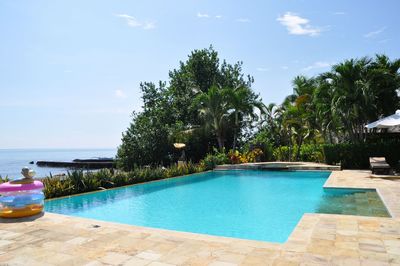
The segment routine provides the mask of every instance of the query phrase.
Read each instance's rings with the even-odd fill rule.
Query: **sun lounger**
[[[392,175],[393,173],[393,171],[389,164],[386,162],[385,157],[370,157],[370,168],[372,172],[372,174],[385,175]]]

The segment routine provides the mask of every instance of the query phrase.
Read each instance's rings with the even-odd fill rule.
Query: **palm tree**
[[[332,99],[332,111],[340,120],[343,125],[346,132],[351,140],[356,141],[360,140],[360,135],[363,131],[363,127],[368,120],[368,116],[375,112],[375,109],[372,90],[367,86],[368,82],[367,77],[367,68],[370,63],[370,59],[366,58],[348,60],[333,66],[331,72],[325,73],[324,78],[332,88],[333,92]]]
[[[218,144],[219,150],[223,152],[224,146],[224,138],[225,128],[227,124],[230,113],[229,112],[231,108],[229,102],[229,91],[226,89],[220,88],[216,86],[211,86],[209,90],[206,92],[199,93],[194,100],[194,106],[197,107],[200,116],[203,120],[205,122],[205,126],[211,128],[211,130],[216,137]]]
[[[297,145],[297,152],[294,158],[299,159],[300,155],[300,150],[306,138],[315,135],[317,131],[315,111],[315,105],[313,104],[313,100],[315,88],[315,79],[310,79],[304,76],[296,76],[293,81],[293,94],[288,96],[284,101],[281,108],[283,108],[283,125],[288,135],[289,153],[289,157],[291,157],[293,143]]]
[[[255,107],[262,113],[264,112],[265,106],[258,98],[258,95],[255,95],[249,88],[245,87],[237,87],[239,88],[232,89],[226,88],[228,95],[229,104],[233,110],[234,122],[233,150],[236,150],[238,135],[240,128],[240,122],[247,116],[253,119],[258,118],[254,111]]]
[[[319,127],[320,132],[321,131],[324,138],[327,143],[334,143],[338,139],[339,133],[341,129],[341,125],[339,121],[337,115],[336,117],[332,110],[333,89],[331,85],[324,79],[324,74],[321,74],[316,80],[317,84],[316,89],[314,92],[313,103],[315,107],[316,123]]]
[[[370,117],[370,120],[375,120],[381,116],[387,116],[393,114],[399,107],[399,100],[400,100],[398,95],[400,86],[400,59],[392,61],[385,55],[376,55],[375,59],[370,65],[368,69],[368,84],[373,92],[376,104],[376,109],[375,116]]]

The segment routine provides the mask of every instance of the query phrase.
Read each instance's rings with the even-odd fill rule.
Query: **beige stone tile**
[[[365,251],[361,250],[360,253],[360,258],[364,260],[371,260],[385,262],[389,262],[389,258],[388,254],[384,253],[379,253],[372,251]]]
[[[150,263],[149,266],[175,266],[174,264],[170,264],[161,262],[154,261]]]
[[[66,243],[74,245],[80,245],[85,243],[91,241],[91,239],[83,237],[76,237],[71,239],[67,241],[66,242]]]
[[[331,255],[334,256],[342,257],[353,258],[359,258],[359,251],[357,250],[353,250],[341,248],[336,248],[331,250]]]
[[[207,265],[212,266],[236,266],[239,264],[232,263],[221,261],[214,261],[209,264]]]
[[[381,253],[386,253],[386,250],[384,246],[382,245],[370,244],[364,243],[360,243],[359,246],[360,250],[365,251],[371,251]]]
[[[132,257],[124,254],[112,252],[108,252],[106,255],[100,258],[100,261],[104,263],[114,265],[118,265],[122,264],[127,261]]]
[[[152,261],[158,260],[162,255],[151,250],[148,250],[141,252],[136,255],[135,257]]]
[[[15,241],[7,240],[5,240],[1,239],[0,242],[0,248],[1,248],[5,246],[10,245],[14,243],[15,243]]]
[[[124,263],[123,265],[126,266],[141,266],[148,265],[153,261],[138,258],[134,257],[131,258],[125,262]]]
[[[177,265],[181,265],[196,266],[201,266],[210,264],[213,260],[214,262],[214,258],[210,257],[193,257],[184,261],[184,263],[175,264]]]
[[[247,256],[240,265],[248,266],[259,265],[273,265],[273,258],[267,258],[267,259],[261,256]]]
[[[83,265],[86,266],[100,266],[104,265],[104,264],[98,261],[91,261]]]
[[[300,265],[300,262],[298,261],[289,260],[284,258],[281,258],[274,260],[272,265],[277,266],[296,266]]]
[[[389,266],[391,265],[387,262],[385,262],[374,260],[369,259],[367,260],[362,259],[361,262],[361,266]]]
[[[22,233],[14,232],[10,231],[0,230],[1,231],[0,234],[0,241],[3,240],[11,240],[15,238],[19,237],[23,235]]]
[[[224,251],[222,250],[223,251],[218,251],[212,252],[212,256],[216,258],[220,261],[228,262],[230,263],[239,264],[245,259],[245,255],[231,252]]]
[[[181,265],[187,265],[188,262],[193,262],[191,263],[198,261],[203,261],[204,259],[204,257],[200,257],[184,255],[172,254],[168,254],[163,256],[159,259],[162,261],[170,264]]]
[[[359,243],[354,241],[336,241],[335,243],[335,247],[341,249],[358,250],[359,248]]]
[[[330,263],[335,266],[360,266],[361,264],[361,262],[359,258],[346,257],[338,256],[333,256]]]

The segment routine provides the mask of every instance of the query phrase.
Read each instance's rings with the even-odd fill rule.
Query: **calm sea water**
[[[85,159],[99,157],[115,157],[116,153],[116,149],[0,149],[0,175],[3,177],[7,176],[12,179],[20,177],[21,168],[26,166],[35,170],[37,174],[36,177],[43,177],[49,175],[50,173],[55,174],[65,173],[68,169],[64,168],[60,168],[38,167],[34,164],[29,164],[29,162],[34,161],[35,163],[40,160],[55,161],[71,161],[75,159]]]
[[[277,242],[285,242],[304,213],[330,213],[375,216],[389,216],[378,195],[374,190],[364,190],[324,189],[323,185],[329,176],[330,172],[221,171],[214,171],[180,178],[170,179],[133,186],[93,193],[46,201],[45,205],[46,211],[113,222],[222,236]]]

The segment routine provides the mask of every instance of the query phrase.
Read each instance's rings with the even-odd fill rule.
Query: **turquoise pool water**
[[[165,180],[144,184],[48,201],[44,204],[46,211],[113,222],[206,234],[274,242],[285,242],[304,213],[338,213],[377,216],[388,216],[387,211],[374,190],[350,190],[336,189],[324,190],[323,185],[329,176],[330,172],[311,172],[299,171],[295,172],[279,171],[215,171],[185,177]]]

